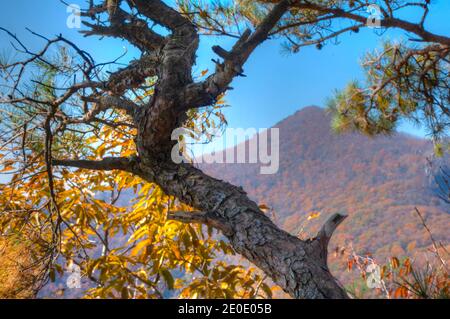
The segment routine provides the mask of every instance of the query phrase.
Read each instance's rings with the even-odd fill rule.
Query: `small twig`
[[[448,271],[446,263],[439,252],[438,246],[436,241],[435,240],[431,231],[427,225],[425,221],[425,220],[417,207],[415,207],[415,211],[419,217],[424,228],[425,228],[429,235],[433,246],[434,252],[440,261],[444,268],[447,273],[448,273]],[[444,250],[448,253],[445,249],[444,247]],[[441,247],[443,247],[442,244]]]

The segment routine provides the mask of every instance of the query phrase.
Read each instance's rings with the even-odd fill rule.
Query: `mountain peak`
[[[300,126],[307,126],[311,125],[318,126],[325,126],[329,127],[330,120],[324,108],[317,106],[314,105],[303,107],[295,112],[295,113],[289,116],[275,125],[275,127],[284,128],[294,128],[293,126],[299,127]]]
[[[294,115],[302,115],[314,113],[324,113],[325,109],[322,107],[315,105],[309,105],[311,106],[306,106],[301,108],[294,113]]]

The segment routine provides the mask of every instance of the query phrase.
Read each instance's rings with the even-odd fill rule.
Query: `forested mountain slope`
[[[216,177],[240,185],[256,200],[271,207],[277,223],[290,232],[296,235],[304,225],[303,236],[312,235],[330,214],[338,212],[350,215],[336,232],[330,244],[330,250],[337,246],[352,246],[357,253],[372,253],[380,262],[391,255],[416,257],[432,243],[414,210],[415,206],[420,210],[434,234],[436,240],[445,242],[450,224],[450,207],[439,198],[434,176],[438,171],[437,167],[430,168],[427,159],[434,157],[430,142],[399,133],[388,137],[371,138],[357,134],[336,135],[330,128],[331,117],[320,107],[306,107],[274,126],[280,129],[280,165],[278,173],[271,175],[259,175],[260,164],[201,164],[202,168]],[[308,221],[307,217],[313,212],[319,212],[321,217]],[[439,166],[445,165],[445,161],[439,159]]]

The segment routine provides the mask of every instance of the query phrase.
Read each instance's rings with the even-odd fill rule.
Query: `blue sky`
[[[404,36],[404,32],[394,31],[387,32],[381,37],[375,34],[373,30],[368,29],[359,33],[340,37],[340,45],[329,45],[320,50],[313,48],[305,48],[296,54],[284,54],[278,41],[268,41],[259,47],[244,67],[246,78],[236,78],[232,85],[235,89],[227,95],[226,100],[232,106],[225,112],[231,127],[249,127],[262,128],[271,126],[304,106],[311,105],[323,106],[336,89],[343,88],[350,80],[363,78],[358,62],[365,52],[374,48],[384,39],[394,39]],[[86,38],[79,34],[77,29],[69,29],[66,24],[68,14],[64,5],[58,0],[43,0],[37,1],[23,0],[7,1],[3,0],[0,15],[0,25],[13,31],[31,47],[37,49],[42,46],[43,42],[26,31],[25,26],[48,37],[61,33],[92,54],[98,62],[111,60],[123,53],[125,45],[129,52],[123,62],[137,54],[135,50],[125,42],[111,39],[100,40],[94,37]],[[450,8],[450,0],[435,0],[428,22],[428,28],[436,33],[450,34],[449,20]],[[208,68],[213,71],[211,60],[214,56],[210,48],[212,44],[221,42],[226,46],[232,44],[231,40],[221,40],[210,37],[203,37],[198,57],[197,72]],[[423,137],[424,132],[419,128],[406,124],[401,126],[400,130]],[[0,34],[0,51],[5,49],[5,36]],[[85,5],[85,0],[70,0],[70,3]]]

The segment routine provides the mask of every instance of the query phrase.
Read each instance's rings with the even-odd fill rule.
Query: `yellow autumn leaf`
[[[151,240],[145,239],[147,240],[143,240],[136,244],[136,246],[131,250],[130,255],[131,256],[137,256],[140,252],[142,250],[149,245],[150,241]]]
[[[320,212],[311,212],[307,218],[308,221],[319,217],[320,216]]]

